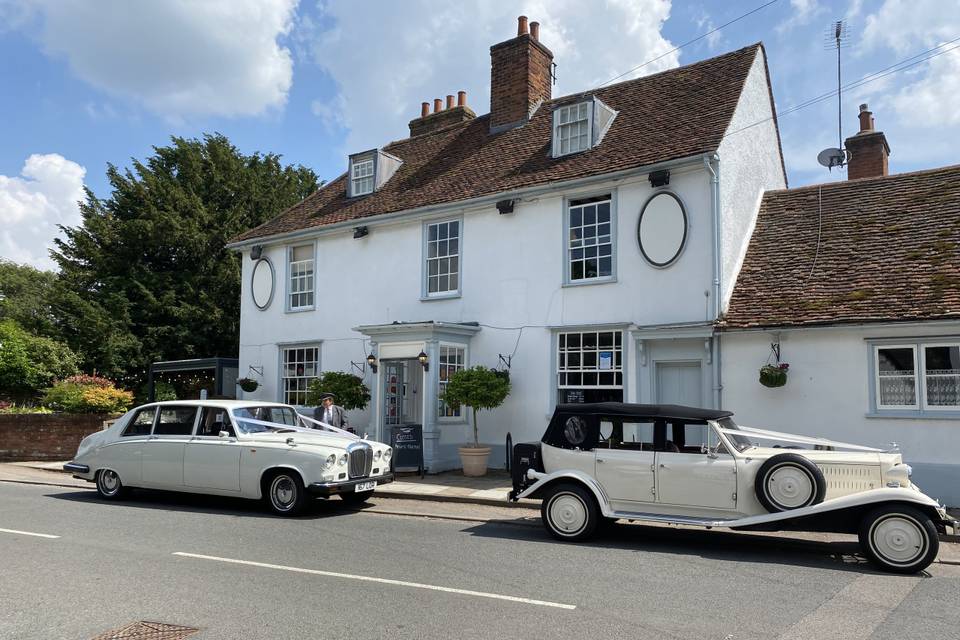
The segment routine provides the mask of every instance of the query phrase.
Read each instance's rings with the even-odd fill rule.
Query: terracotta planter
[[[461,447],[458,449],[461,460],[464,475],[471,477],[479,477],[486,475],[488,458],[491,451],[491,447]]]

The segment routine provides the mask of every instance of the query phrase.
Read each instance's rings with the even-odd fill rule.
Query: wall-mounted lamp
[[[377,358],[372,352],[367,356],[366,361],[372,372],[376,374],[378,370]]]
[[[508,214],[513,212],[514,208],[515,200],[509,199],[504,199],[506,200],[501,200],[496,203],[496,207],[500,214]]]
[[[359,226],[354,228],[353,238],[356,239],[362,238],[368,235],[369,231],[367,226]]]
[[[251,249],[250,255],[251,259],[255,261],[259,260],[262,256],[263,250],[263,245],[254,245]]]
[[[655,188],[669,185],[670,179],[670,174],[669,170],[661,170],[657,171],[653,171],[648,175],[651,186]]]
[[[422,350],[417,357],[417,359],[422,366],[424,371],[429,371],[429,362],[427,354]]]

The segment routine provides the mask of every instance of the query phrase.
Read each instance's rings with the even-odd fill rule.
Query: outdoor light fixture
[[[422,350],[417,357],[418,361],[422,365],[424,372],[429,371],[429,362],[427,354]]]
[[[263,245],[254,245],[251,249],[250,258],[255,261],[259,260],[262,256],[263,250]]]
[[[508,214],[514,212],[514,207],[515,201],[511,199],[504,199],[506,200],[501,200],[496,203],[496,207],[500,214]]]
[[[377,360],[375,355],[372,352],[367,356],[366,361],[367,363],[373,373],[377,373],[378,369]]]
[[[368,235],[369,232],[367,226],[359,226],[354,228],[353,238],[356,239],[362,238]]]
[[[669,185],[670,179],[670,174],[669,170],[652,171],[648,176],[651,186],[655,188]]]

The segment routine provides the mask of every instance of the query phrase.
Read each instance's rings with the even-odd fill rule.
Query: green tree
[[[479,447],[478,428],[477,418],[479,411],[493,409],[500,406],[509,394],[511,387],[508,375],[479,365],[474,367],[457,371],[450,379],[442,396],[442,401],[449,406],[465,405],[471,407],[473,414],[473,421],[474,447]]]
[[[27,265],[22,265],[6,260],[0,259],[0,320],[9,319],[14,321],[25,330],[35,335],[55,338],[57,334],[57,314],[51,303],[55,298],[56,274],[51,271],[43,271]]]
[[[127,388],[137,388],[150,361],[213,356],[235,356],[238,348],[241,257],[225,249],[225,243],[232,237],[271,218],[316,190],[317,176],[308,168],[281,165],[279,155],[267,154],[244,155],[220,133],[196,139],[174,138],[169,146],[154,148],[154,154],[144,161],[133,160],[131,169],[122,170],[110,164],[106,173],[112,189],[111,197],[99,200],[89,189],[81,205],[82,225],[62,228],[66,239],[57,241],[52,256],[60,268],[55,310],[64,339],[80,353],[85,367],[117,379]]]
[[[361,409],[365,408],[371,399],[369,388],[365,385],[360,377],[347,373],[335,371],[321,372],[320,377],[310,382],[306,398],[307,405],[316,406],[320,405],[320,395],[324,393],[331,393],[335,395],[335,403],[346,410]]]
[[[65,345],[45,337],[33,336],[11,319],[0,321],[0,395],[18,401],[30,401],[43,389],[58,379],[77,373],[78,357]]]

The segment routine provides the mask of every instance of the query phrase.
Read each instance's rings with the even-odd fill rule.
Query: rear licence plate
[[[355,492],[360,492],[372,490],[376,487],[377,483],[376,481],[370,481],[368,482],[358,483],[355,487]]]

